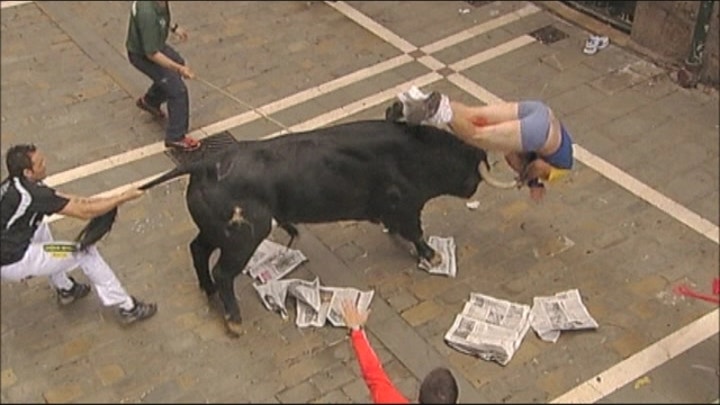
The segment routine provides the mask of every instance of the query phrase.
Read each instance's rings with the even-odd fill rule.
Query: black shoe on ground
[[[56,289],[57,295],[57,299],[58,303],[62,306],[70,304],[77,300],[82,298],[88,295],[92,288],[89,285],[76,282],[72,277],[68,278],[73,282],[73,286],[69,289],[66,290],[62,289]]]
[[[137,298],[133,297],[134,308],[127,310],[120,308],[119,311],[120,318],[122,323],[127,324],[133,323],[139,321],[152,317],[156,313],[157,309],[157,305],[154,303],[145,303],[136,299]]]

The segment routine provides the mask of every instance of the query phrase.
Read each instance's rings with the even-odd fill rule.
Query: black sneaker
[[[72,303],[75,301],[88,295],[91,289],[89,285],[76,282],[72,277],[68,278],[73,282],[73,286],[69,289],[66,290],[62,289],[56,289],[57,295],[57,300],[60,305],[64,306]]]
[[[133,309],[127,310],[120,308],[119,313],[122,323],[128,324],[143,320],[153,316],[157,310],[157,305],[154,303],[145,303],[136,299],[135,297],[132,297],[134,305]]]

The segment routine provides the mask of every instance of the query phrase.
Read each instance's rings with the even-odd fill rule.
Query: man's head
[[[29,180],[37,182],[43,180],[46,176],[45,158],[43,154],[38,151],[34,144],[22,144],[10,147],[6,154],[6,163],[8,171],[10,177],[25,177]]]
[[[431,371],[423,380],[421,384],[418,401],[422,404],[453,404],[457,402],[458,394],[458,390],[457,383],[451,372],[447,368],[439,367]]]

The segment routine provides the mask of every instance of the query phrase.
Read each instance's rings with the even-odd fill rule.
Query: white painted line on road
[[[536,41],[534,38],[528,35],[523,35],[492,48],[452,64],[448,67],[456,71],[461,71],[494,58],[501,54],[504,54]]]
[[[593,403],[607,396],[653,369],[669,361],[719,332],[720,316],[720,310],[715,310],[633,355],[601,373],[591,378],[564,394],[554,399],[550,403]]]
[[[0,8],[3,9],[11,7],[18,6],[30,3],[33,3],[33,1],[3,1],[1,2],[0,3]]]
[[[323,126],[380,104],[395,97],[397,93],[405,89],[412,84],[423,86],[442,79],[441,75],[435,72],[430,73],[408,81],[362,99],[323,114],[302,123],[293,126],[289,128],[292,133],[306,131]],[[263,137],[262,139],[268,139],[289,133],[288,131],[282,130]]]
[[[346,3],[341,1],[333,2],[326,2],[325,3],[338,11],[372,33],[394,46],[405,53],[409,53],[418,49],[417,47],[394,33],[357,10]],[[409,14],[407,18],[412,18]]]
[[[344,76],[322,84],[310,89],[300,92],[281,100],[271,103],[266,106],[257,109],[265,114],[271,114],[276,112],[299,104],[306,101],[342,88],[349,85],[356,83],[373,76],[393,69],[413,61],[413,58],[405,54],[398,56],[366,68],[363,68]]]
[[[477,98],[481,100],[487,104],[504,102],[505,101],[498,97],[464,76],[458,73],[447,76],[447,80],[454,84],[459,88],[462,89]]]
[[[514,11],[472,27],[460,32],[420,48],[420,50],[427,54],[431,54],[455,45],[472,38],[500,27],[519,20],[524,17],[531,15],[541,10],[533,4],[529,4],[521,9]]]
[[[718,226],[707,220],[683,206],[658,192],[650,187],[634,178],[610,163],[591,153],[579,145],[575,144],[574,152],[576,158],[584,164],[661,210],[717,244],[720,240]]]

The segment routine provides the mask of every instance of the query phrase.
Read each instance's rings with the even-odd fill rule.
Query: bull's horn
[[[505,189],[516,188],[518,185],[517,181],[502,181],[490,175],[488,167],[483,161],[479,165],[479,171],[484,181],[489,185],[496,188]]]

